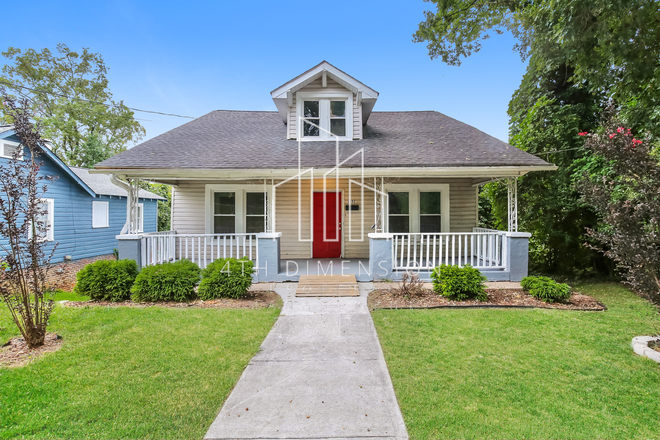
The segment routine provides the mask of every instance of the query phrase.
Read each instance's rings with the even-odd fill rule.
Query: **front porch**
[[[312,176],[306,179],[300,174],[288,179],[204,180],[159,181],[174,185],[172,208],[172,231],[145,234],[136,232],[137,212],[129,202],[125,235],[118,236],[120,257],[135,259],[141,267],[164,262],[188,259],[202,267],[219,258],[246,258],[254,262],[256,282],[297,282],[301,275],[355,275],[358,281],[399,280],[406,271],[418,273],[421,279],[428,281],[434,268],[443,264],[476,267],[492,281],[518,281],[527,274],[528,233],[517,233],[517,202],[516,177],[492,178],[464,176],[428,178],[390,177],[316,179]],[[478,186],[489,181],[506,179],[509,191],[508,231],[478,228]],[[128,186],[136,189],[139,179],[133,178]]]
[[[185,259],[191,260],[203,268],[215,259],[231,257],[249,259],[255,263],[255,282],[297,282],[301,275],[355,275],[358,281],[368,281],[399,280],[406,271],[418,274],[421,279],[428,281],[432,270],[442,264],[477,267],[491,281],[518,281],[527,275],[527,255],[529,234],[476,228],[470,233],[421,233],[413,234],[369,233],[369,258],[340,258],[282,259],[280,251],[281,233],[231,234],[178,234],[174,231],[151,233],[120,237],[119,257],[135,259],[140,267]]]

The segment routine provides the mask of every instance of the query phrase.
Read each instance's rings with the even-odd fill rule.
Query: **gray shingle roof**
[[[277,112],[257,111],[219,111],[214,111],[97,164],[96,168],[139,168],[162,169],[174,168],[203,169],[264,169],[297,167],[297,140],[286,140],[286,128]],[[340,143],[340,157],[344,158],[364,147],[365,167],[435,167],[484,166],[548,166],[547,162],[497,139],[471,126],[434,111],[410,112],[373,112],[364,130],[364,139]],[[334,142],[305,142],[303,148],[305,166],[332,167],[335,163]]]
[[[127,191],[112,183],[108,174],[90,174],[88,169],[75,167],[70,167],[71,170],[86,184],[97,194],[102,195],[120,196],[127,197]],[[162,197],[140,188],[139,195],[140,198],[150,199],[167,200]]]

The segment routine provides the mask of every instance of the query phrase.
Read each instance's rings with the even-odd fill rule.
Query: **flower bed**
[[[491,308],[541,308],[575,310],[602,311],[608,309],[605,305],[589,296],[574,292],[566,303],[547,303],[533,297],[527,293],[518,289],[486,289],[488,301],[479,301],[475,299],[459,301],[451,300],[430,290],[426,289],[418,296],[403,297],[394,289],[379,289],[373,291],[369,297],[369,306],[373,309],[414,308],[472,307]]]
[[[72,301],[62,302],[61,304],[66,307],[138,307],[142,308],[156,306],[172,308],[247,308],[251,309],[258,308],[264,308],[276,305],[280,298],[277,293],[270,291],[248,291],[243,298],[236,299],[226,298],[210,300],[196,300],[189,302],[174,302],[170,301],[156,302],[134,302],[129,300],[120,302],[100,301]]]

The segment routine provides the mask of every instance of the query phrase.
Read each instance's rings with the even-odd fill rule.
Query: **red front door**
[[[313,224],[314,228],[313,249],[313,258],[339,258],[341,255],[341,223],[342,219],[341,204],[341,194],[337,192],[328,192],[324,193],[314,193],[314,211]],[[325,216],[325,232],[324,229],[324,194],[326,199]]]

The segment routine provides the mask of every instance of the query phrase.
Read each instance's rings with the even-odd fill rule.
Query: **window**
[[[389,232],[394,233],[410,233],[410,216],[409,201],[410,197],[408,192],[389,192],[388,195]]]
[[[214,206],[213,215],[213,232],[217,234],[232,234],[236,232],[236,192],[215,192],[213,206]]]
[[[319,97],[308,93],[297,93],[299,105],[298,113],[301,117],[302,131],[302,138],[310,140],[326,140],[333,139],[335,134],[335,136],[352,138],[351,134],[352,126],[352,108],[349,104],[353,94],[348,93],[344,96]]]
[[[37,224],[34,229],[39,228],[38,233],[40,237],[43,241],[54,241],[54,199],[41,199],[41,203],[38,210],[44,211],[43,215],[36,216],[36,220]],[[31,238],[33,229],[31,224],[29,232],[29,237]]]
[[[267,217],[267,210],[266,205],[268,200],[267,193],[273,187],[269,185],[241,184],[206,184],[206,226],[205,230],[207,234],[234,234],[247,233],[251,234],[265,232]]]
[[[138,232],[143,232],[144,230],[144,204],[142,203],[138,203],[137,208],[137,216],[138,228]]]
[[[420,233],[428,233],[441,232],[442,229],[441,224],[441,192],[419,192],[420,200]]]
[[[266,197],[265,193],[256,193],[248,192],[246,195],[246,223],[245,233],[256,233],[265,232],[265,225]]]
[[[20,148],[20,144],[14,142],[6,141],[0,141],[0,157],[11,158],[14,152]],[[22,154],[18,158],[22,160]]]
[[[95,228],[105,228],[109,227],[109,202],[105,201],[93,201],[92,210],[92,217],[93,222],[92,227]]]
[[[391,233],[432,233],[449,232],[450,228],[449,217],[449,184],[386,184],[385,187],[388,195],[387,200],[388,209],[387,224],[387,231]]]

